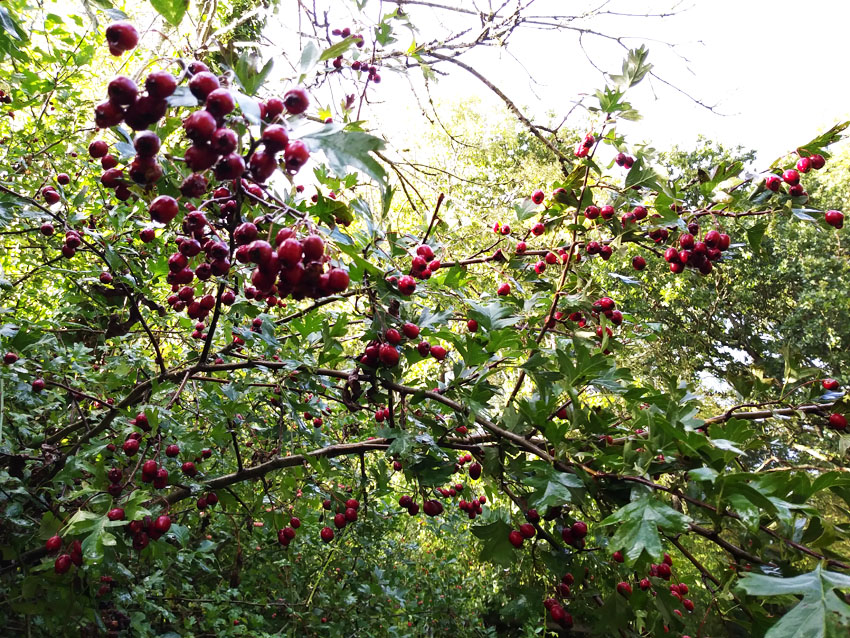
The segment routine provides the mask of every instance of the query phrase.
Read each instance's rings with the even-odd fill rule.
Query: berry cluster
[[[587,134],[577,145],[574,151],[574,155],[578,158],[583,158],[587,156],[596,142],[596,137],[592,134]]]
[[[333,523],[337,530],[342,530],[348,523],[352,523],[358,521],[359,500],[350,498],[345,501],[344,506],[337,507],[337,511],[333,519]],[[327,525],[321,530],[320,535],[322,540],[327,543],[334,539],[334,530]],[[332,503],[330,499],[325,499],[322,504],[323,509],[328,510],[332,509]]]
[[[416,279],[427,280],[440,268],[441,264],[440,260],[436,259],[432,248],[428,244],[424,244],[417,247],[416,254],[411,261],[410,275]]]
[[[56,574],[63,574],[69,571],[72,565],[82,566],[83,561],[81,541],[77,540],[73,540],[67,547],[67,552],[59,555],[54,562],[54,570]],[[45,547],[49,554],[54,554],[62,548],[63,540],[59,535],[55,535],[46,540]]]
[[[169,515],[164,514],[154,518],[147,516],[140,520],[132,520],[126,527],[127,533],[133,537],[132,542],[133,548],[140,551],[149,545],[150,540],[156,540],[168,532],[171,526],[171,519]]]
[[[664,252],[664,259],[669,263],[670,271],[674,273],[682,273],[686,267],[695,269],[705,276],[713,271],[713,263],[720,260],[723,252],[730,248],[730,235],[714,230],[707,231],[700,242],[697,238],[699,227],[696,223],[690,223],[688,227],[689,232],[680,234],[678,240],[680,251],[671,246]]]
[[[277,535],[278,541],[281,546],[286,547],[296,538],[296,530],[300,527],[301,523],[300,519],[294,516],[292,516],[287,527],[279,530]]]
[[[633,165],[636,159],[621,152],[615,156],[615,162],[618,166],[623,167],[630,169]]]

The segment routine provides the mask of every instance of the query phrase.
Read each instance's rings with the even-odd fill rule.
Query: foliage
[[[272,151],[272,102],[300,84],[321,95],[338,68],[368,59],[394,65],[405,53],[428,78],[439,52],[400,43],[409,18],[396,9],[360,34],[309,36],[282,82],[282,68],[213,39],[222,16],[235,17],[242,6],[199,7],[164,1],[126,9],[137,24],[152,18],[162,39],[143,31],[140,46],[111,57],[104,42],[105,25],[124,15],[99,3],[74,16],[11,0],[0,11],[0,63],[5,81],[0,153],[0,337],[5,362],[0,367],[0,618],[11,635],[208,636],[478,636],[587,635],[840,635],[848,624],[848,438],[839,418],[850,412],[845,397],[847,342],[847,253],[819,204],[841,199],[847,183],[827,171],[802,176],[809,195],[768,191],[764,178],[795,166],[795,153],[756,173],[751,153],[719,147],[664,153],[628,142],[617,126],[640,116],[627,91],[653,72],[645,48],[637,49],[589,100],[587,129],[538,128],[523,116],[484,130],[477,104],[462,104],[408,156],[361,118],[356,98],[329,114],[314,99],[304,115],[292,103],[284,116],[287,155],[303,141],[311,163],[261,176],[262,153]],[[151,127],[161,142],[153,178],[128,179],[141,153],[127,113],[116,125],[95,130],[91,116],[113,74],[145,79],[155,69],[174,73],[181,85]],[[188,76],[192,55],[208,61],[236,104],[214,124],[234,132],[248,172],[220,179],[222,167],[200,169],[212,185],[188,194],[193,134],[190,113],[201,113]],[[660,254],[684,242],[689,229],[705,240],[710,229],[732,236],[707,241],[718,253],[675,275]],[[112,189],[88,144],[106,140],[126,182]],[[799,156],[828,155],[846,123],[799,147]],[[166,223],[154,202],[176,197],[178,217]],[[293,263],[283,255],[289,233],[300,239]],[[332,26],[305,9],[317,32]],[[650,263],[644,270],[630,268],[636,255]],[[331,274],[345,276],[345,286],[330,286]],[[280,251],[263,258],[264,239]]]

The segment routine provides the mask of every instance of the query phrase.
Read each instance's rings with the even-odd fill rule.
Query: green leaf
[[[179,86],[166,100],[169,106],[174,107],[192,107],[198,105],[198,100],[191,92],[188,86]]]
[[[233,69],[241,85],[247,95],[254,95],[263,84],[273,68],[274,58],[270,58],[262,68],[260,66],[262,59],[254,50],[245,50],[239,57],[235,64],[233,65]]]
[[[626,89],[636,85],[652,70],[652,64],[647,63],[648,51],[643,44],[639,49],[634,49],[630,50],[622,66],[622,71],[621,75],[610,75],[611,81],[620,89]]]
[[[747,229],[747,234],[748,240],[754,252],[759,252],[761,243],[768,226],[767,222],[760,222]]]
[[[526,479],[525,484],[535,488],[535,491],[529,499],[529,504],[537,509],[542,509],[546,507],[555,507],[563,505],[572,501],[571,490],[584,487],[582,481],[573,474],[568,474],[557,470],[548,464],[540,463],[535,465],[539,468],[533,477]]]
[[[850,628],[850,606],[840,599],[835,590],[850,590],[850,576],[824,570],[819,565],[811,572],[790,578],[781,578],[755,574],[744,574],[737,587],[750,596],[802,596],[802,600],[780,618],[778,622],[766,633],[765,638],[833,638],[846,637]]]
[[[179,26],[188,8],[189,0],[151,0],[152,5],[160,15],[161,15],[173,26]]]
[[[19,41],[26,39],[26,35],[12,16],[8,10],[4,7],[0,7],[0,28],[8,34],[12,38]]]
[[[307,143],[311,151],[321,150],[326,156],[332,169],[337,175],[342,176],[346,174],[346,167],[352,167],[367,174],[382,186],[386,188],[386,172],[370,153],[384,149],[384,141],[367,133],[360,131],[345,130],[342,125],[325,125],[321,128],[303,136],[302,140]]]
[[[471,532],[482,541],[480,559],[508,567],[513,563],[515,551],[508,538],[511,530],[510,526],[502,520],[497,520],[487,525],[480,525],[471,527]]]
[[[649,188],[653,190],[660,190],[660,186],[658,182],[658,176],[652,168],[645,165],[642,158],[638,158],[626,176],[626,187],[630,188],[635,186]]]
[[[322,52],[319,58],[319,61],[324,61],[335,58],[344,53],[357,42],[357,38],[350,36],[331,46]]]
[[[321,53],[317,45],[311,40],[303,47],[299,65],[299,71],[302,77],[307,75],[315,66],[318,63]]]
[[[615,549],[624,549],[630,562],[636,561],[645,550],[651,559],[660,559],[663,553],[659,530],[670,533],[680,533],[686,530],[691,519],[687,516],[675,510],[653,495],[643,495],[638,499],[618,510],[601,522],[601,526],[619,524],[609,546]]]

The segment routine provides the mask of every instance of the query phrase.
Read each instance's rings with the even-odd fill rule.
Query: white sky
[[[649,141],[658,149],[675,143],[691,147],[699,133],[728,144],[756,148],[765,163],[807,141],[836,122],[850,118],[850,86],[845,73],[847,52],[844,32],[850,22],[850,2],[843,0],[681,0],[610,0],[606,10],[639,14],[664,12],[675,4],[680,14],[665,18],[601,17],[585,25],[612,34],[637,36],[627,42],[632,47],[646,42],[657,74],[723,113],[712,113],[656,80],[642,83],[630,96],[634,106],[644,115],[644,120],[625,128],[632,142]],[[601,75],[588,63],[573,35],[519,28],[510,39],[508,50],[483,47],[461,58],[479,70],[527,112],[541,116],[550,110],[564,114],[579,94],[602,87]],[[405,111],[399,114],[397,97],[410,89],[406,81],[384,69],[374,95],[387,97],[386,107],[373,112],[382,120],[380,128],[392,139],[391,128],[418,126]],[[439,101],[473,95],[499,101],[480,82],[449,63],[441,65],[450,75],[439,80],[432,93]],[[417,40],[423,42],[462,25],[464,17],[418,6],[407,6],[406,10],[420,30]],[[594,61],[605,71],[618,71],[625,52],[615,43],[587,36],[584,44]],[[605,1],[538,0],[531,7],[538,15],[580,11],[583,6],[598,6]],[[345,26],[347,2],[334,0],[331,24]],[[377,15],[378,1],[372,0],[366,6],[367,15]],[[436,0],[445,3],[473,7],[470,0]],[[284,24],[293,25],[285,8],[279,15]],[[409,34],[401,32],[400,43],[408,44]],[[452,20],[445,25],[438,23],[448,15]],[[395,6],[385,1],[384,12]],[[676,44],[675,51],[661,42]],[[407,106],[417,109],[412,98]],[[578,111],[573,122],[580,124]]]

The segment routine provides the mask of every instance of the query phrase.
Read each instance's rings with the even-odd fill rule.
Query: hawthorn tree
[[[787,357],[782,368],[748,386],[745,403],[728,405],[656,367],[637,376],[623,362],[646,356],[660,343],[657,307],[622,289],[676,291],[675,299],[700,301],[680,312],[712,315],[711,287],[747,284],[728,275],[737,259],[757,259],[768,226],[809,222],[846,270],[841,212],[814,209],[805,190],[848,124],[840,124],[764,168],[723,157],[693,174],[665,171],[652,151],[630,143],[617,127],[638,116],[627,92],[653,73],[646,49],[635,48],[586,105],[590,117],[582,134],[537,126],[501,93],[553,175],[498,211],[496,222],[457,229],[445,220],[449,202],[441,193],[420,216],[424,199],[360,116],[356,90],[331,113],[312,98],[330,82],[353,83],[364,102],[383,71],[452,63],[492,86],[478,70],[435,45],[399,52],[393,30],[408,19],[399,8],[372,26],[333,24],[314,10],[292,77],[269,82],[272,67],[227,45],[210,50],[218,16],[236,16],[239,7],[201,7],[197,32],[204,45],[190,52],[170,43],[187,12],[184,3],[156,2],[159,41],[149,50],[136,22],[116,10],[88,10],[111,21],[98,26],[10,2],[0,9],[0,49],[5,72],[0,220],[4,239],[0,385],[1,618],[12,635],[439,635],[840,636],[850,627],[847,507],[850,503],[843,371]],[[506,38],[517,25],[496,13],[486,38]]]

